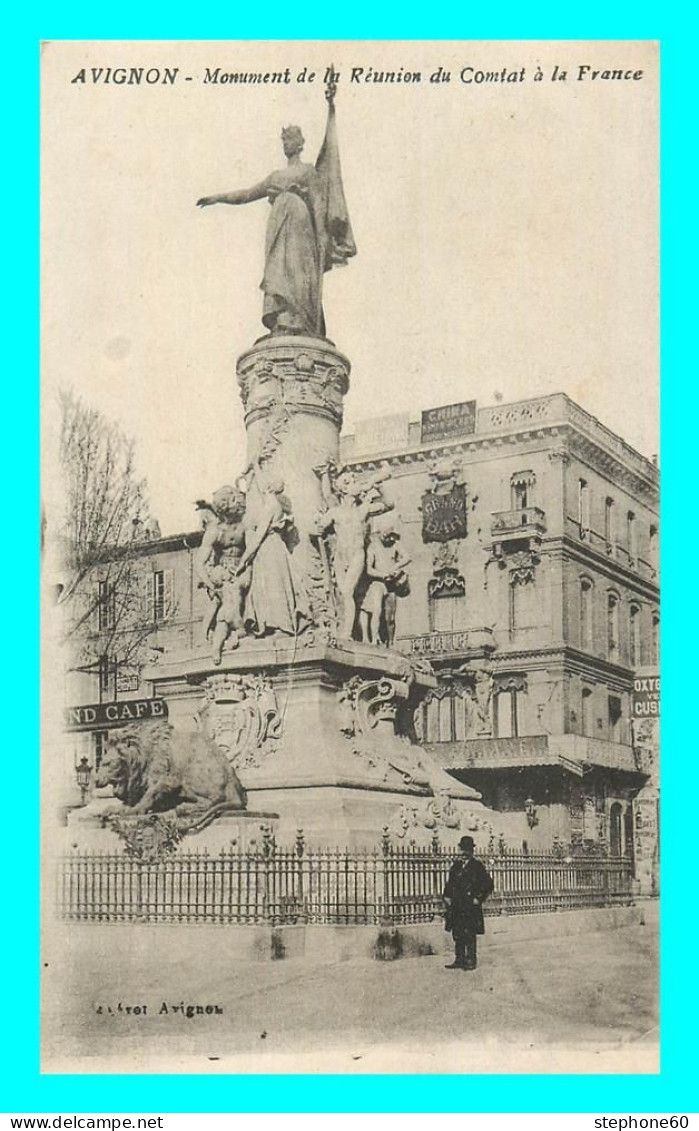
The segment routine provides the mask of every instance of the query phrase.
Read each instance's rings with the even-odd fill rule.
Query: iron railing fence
[[[86,922],[139,922],[162,923],[392,925],[424,923],[439,920],[444,912],[442,893],[454,855],[435,844],[432,848],[384,844],[378,851],[306,850],[301,836],[293,848],[279,849],[268,839],[258,851],[185,852],[148,862],[120,852],[75,851],[59,859],[58,912],[63,919]],[[484,907],[486,915],[521,914],[632,903],[633,871],[630,858],[593,855],[568,856],[506,851],[480,857],[493,877],[496,889]]]

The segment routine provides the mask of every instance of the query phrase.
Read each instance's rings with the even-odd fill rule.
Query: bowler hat
[[[461,838],[459,842],[459,848],[462,850],[474,850],[474,841],[473,837],[466,835]]]

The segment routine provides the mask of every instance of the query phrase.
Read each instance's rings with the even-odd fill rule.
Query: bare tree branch
[[[137,663],[143,647],[157,627],[153,613],[144,602],[144,577],[150,572],[143,555],[143,532],[147,509],[147,489],[145,480],[137,475],[134,441],[70,391],[60,392],[61,429],[59,454],[66,499],[64,528],[61,532],[65,581],[59,599],[64,611],[64,637],[72,648],[75,664],[82,670],[97,670],[102,661],[121,666]],[[161,607],[159,620],[169,619],[175,609]]]

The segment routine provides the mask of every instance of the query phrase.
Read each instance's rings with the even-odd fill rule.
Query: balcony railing
[[[492,515],[491,530],[491,535],[499,540],[515,537],[529,537],[533,535],[541,535],[546,532],[545,513],[540,507],[528,507],[527,508],[496,512]]]
[[[550,738],[549,740],[562,756],[578,762],[634,772],[639,770],[638,762],[631,745],[604,739],[570,734]]]
[[[643,767],[631,746],[605,740],[569,734],[557,735],[540,735],[505,738],[482,738],[450,743],[433,743],[428,746],[443,767],[453,769],[479,768],[496,769],[541,765],[557,765],[579,776],[583,773],[584,766],[595,765],[636,773],[650,772]]]
[[[429,658],[460,656],[465,654],[482,655],[493,651],[496,647],[491,628],[485,627],[471,629],[442,631],[434,631],[424,634],[408,636],[399,639],[396,643],[397,648],[404,653],[414,656],[423,656]]]

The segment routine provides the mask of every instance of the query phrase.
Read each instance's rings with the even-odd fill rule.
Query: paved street
[[[619,1055],[631,1055],[630,1071],[655,1071],[657,979],[657,940],[653,927],[631,926],[553,940],[507,941],[482,940],[480,968],[474,973],[445,970],[443,955],[384,962],[365,960],[317,965],[299,959],[276,962],[231,961],[222,947],[226,931],[215,932],[200,955],[186,957],[168,941],[178,937],[145,927],[145,951],[111,943],[124,935],[89,926],[69,929],[71,963],[46,968],[50,1023],[47,1028],[47,1068],[60,1071],[72,1054],[91,1059],[80,1070],[116,1070],[115,1056],[134,1071],[157,1070],[159,1054],[180,1058],[180,1071],[287,1071],[303,1053],[303,1071],[510,1071],[514,1065],[525,1071],[619,1071]],[[186,1006],[202,1007],[188,1018]]]

